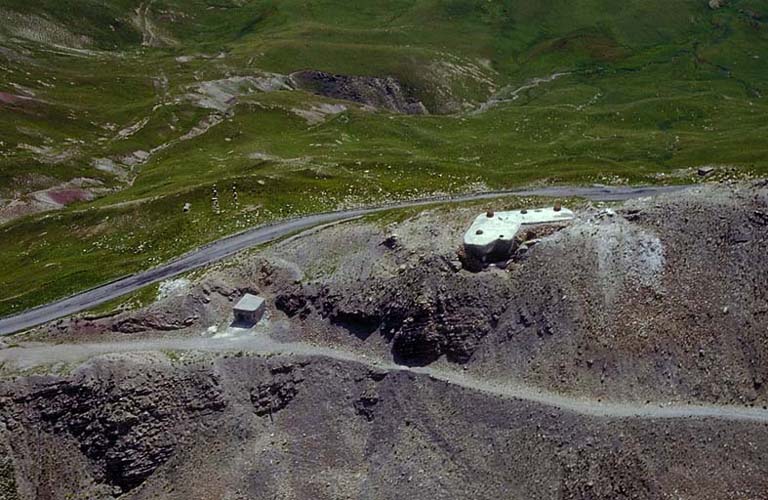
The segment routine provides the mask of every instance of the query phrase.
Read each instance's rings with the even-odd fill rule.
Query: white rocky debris
[[[256,76],[239,76],[216,80],[202,82],[190,88],[191,92],[188,96],[197,106],[222,112],[226,112],[232,107],[239,97],[260,92],[273,92],[283,90],[293,90],[288,76],[271,73],[264,73]]]
[[[573,212],[568,209],[557,207],[499,212],[488,212],[477,217],[464,236],[464,246],[466,251],[483,260],[490,254],[503,253],[511,251],[514,239],[521,228],[526,225],[553,223],[568,221],[574,218]]]
[[[340,104],[333,104],[323,103],[321,104],[312,106],[308,109],[292,108],[291,111],[295,114],[305,119],[308,125],[315,125],[325,122],[328,116],[332,116],[340,114],[348,110],[347,106]]]
[[[185,278],[180,278],[178,279],[172,279],[161,282],[158,287],[157,300],[162,300],[167,298],[184,294],[191,287],[191,282]]]

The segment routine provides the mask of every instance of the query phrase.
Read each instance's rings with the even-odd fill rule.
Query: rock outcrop
[[[54,439],[73,443],[88,461],[93,477],[98,481],[112,487],[113,491],[126,492],[137,486],[168,459],[177,447],[183,435],[182,429],[191,430],[212,420],[226,405],[217,380],[208,373],[197,371],[171,373],[161,366],[141,365],[121,362],[97,363],[92,367],[82,370],[70,380],[46,377],[32,381],[25,391],[3,396],[10,411],[2,416],[12,436],[34,428]]]
[[[345,498],[399,499],[428,497],[437,499],[494,498],[628,499],[643,500],[671,497],[721,499],[762,497],[768,486],[768,438],[761,423],[688,418],[674,419],[592,417],[525,400],[513,400],[435,380],[427,375],[374,369],[351,362],[294,356],[269,359],[245,356],[193,360],[171,364],[161,353],[113,357],[90,361],[70,375],[25,377],[0,382],[0,495],[5,499],[91,498],[96,499],[283,498],[322,500]]]
[[[67,378],[48,376],[31,378],[18,385],[8,381],[0,385],[0,422],[6,430],[12,452],[3,454],[3,441],[0,440],[0,489],[16,489],[12,456],[52,456],[81,468],[78,474],[82,481],[96,483],[99,494],[122,495],[134,490],[181,449],[193,445],[199,438],[219,426],[244,397],[248,397],[246,405],[255,416],[272,418],[287,406],[297,394],[304,379],[302,369],[307,363],[255,363],[251,360],[236,358],[213,370],[206,364],[198,364],[192,367],[174,366],[161,354],[110,356],[89,362]],[[62,491],[56,484],[46,484],[44,478],[52,464],[43,460],[26,464],[20,472],[30,481],[43,481],[37,487],[36,498],[62,498]]]
[[[377,78],[373,77],[332,74],[320,71],[302,71],[290,75],[295,86],[329,98],[352,101],[362,104],[403,114],[427,114],[427,109],[409,89],[396,79],[392,77]]]
[[[495,325],[495,319],[503,310],[511,292],[503,281],[469,274],[457,274],[444,259],[439,258],[408,269],[388,279],[365,281],[357,290],[340,290],[336,287],[294,286],[279,295],[276,302],[278,308],[290,316],[306,318],[313,314],[325,319],[363,339],[377,331],[390,340],[395,361],[409,365],[422,365],[431,363],[443,355],[456,362],[467,362],[478,343]]]

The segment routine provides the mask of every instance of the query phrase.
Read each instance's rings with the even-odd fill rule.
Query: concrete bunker
[[[261,297],[250,294],[245,294],[233,308],[235,323],[255,325],[263,318],[266,310],[266,301]]]
[[[515,249],[516,238],[521,229],[527,226],[562,223],[572,220],[574,216],[573,212],[558,205],[554,207],[498,212],[490,211],[477,217],[464,235],[464,251],[466,255],[483,263],[502,260],[508,257]]]

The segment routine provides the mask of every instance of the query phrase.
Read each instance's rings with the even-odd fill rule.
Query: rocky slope
[[[401,236],[392,249],[382,244],[385,234],[365,236],[347,243],[351,250],[330,274],[314,280],[305,279],[278,292],[277,306],[290,317],[303,319],[307,336],[323,330],[316,320],[323,320],[362,339],[374,333],[384,337],[396,360],[409,364],[426,364],[443,357],[487,375],[518,379],[559,391],[592,394],[607,398],[666,399],[765,404],[766,328],[768,266],[763,251],[768,235],[768,189],[720,189],[707,187],[684,195],[629,203],[613,213],[586,209],[572,226],[542,239],[524,254],[514,256],[504,269],[488,269],[477,274],[457,269],[454,250],[467,217],[463,213],[446,226],[423,219],[404,223],[395,229]],[[284,248],[281,257],[307,263],[321,261],[322,248],[308,259],[306,245],[291,252]],[[329,243],[319,246],[333,253],[337,247]]]
[[[482,207],[442,207],[409,216],[394,215],[349,222],[294,237],[212,268],[196,278],[163,285],[164,298],[145,308],[101,317],[80,317],[46,326],[27,340],[131,342],[143,338],[206,340],[213,330],[226,334],[233,304],[244,293],[260,293],[270,300],[270,320],[258,334],[357,354],[328,358],[322,349],[260,356],[258,345],[241,353],[238,347],[197,350],[195,342],[174,353],[149,342],[130,353],[103,355],[73,370],[60,362],[49,376],[40,360],[23,372],[4,366],[5,381],[0,384],[0,487],[6,498],[63,498],[76,492],[94,498],[420,498],[428,491],[430,498],[761,498],[768,484],[764,422],[736,417],[741,409],[768,405],[765,383],[768,262],[763,253],[768,235],[768,182],[727,186],[704,186],[661,198],[637,200],[611,209],[582,205],[573,224],[556,231],[533,231],[509,260],[474,273],[462,268],[457,247],[464,229]],[[527,389],[569,397],[583,408],[604,403],[649,408],[670,404],[732,405],[730,413],[589,412],[547,398],[525,397]],[[429,373],[396,370],[375,360],[429,367]],[[458,372],[486,384],[463,384],[433,374]],[[496,209],[535,204],[535,200],[495,202]],[[512,393],[485,387],[529,387]],[[24,347],[11,357],[22,360]]]
[[[543,237],[536,246],[525,246],[505,264],[475,273],[462,269],[456,251],[462,232],[480,208],[432,210],[404,221],[352,222],[279,244],[222,269],[214,270],[182,291],[143,310],[100,319],[63,321],[48,328],[59,338],[178,331],[199,332],[226,321],[234,301],[245,292],[265,294],[273,305],[271,334],[276,338],[345,346],[363,353],[373,353],[406,365],[452,362],[484,377],[519,381],[558,392],[589,395],[613,400],[698,402],[768,405],[764,376],[768,354],[764,339],[766,331],[768,264],[762,252],[768,237],[768,190],[763,183],[730,187],[708,186],[658,199],[631,202],[610,211],[585,207],[571,226]]]
[[[67,376],[36,376],[0,384],[0,441],[7,451],[3,455],[4,498],[268,498],[498,498],[629,499],[652,498],[758,498],[766,489],[768,441],[762,424],[696,419],[618,419],[587,417],[528,402],[500,398],[454,386],[419,375],[384,371],[322,358],[276,357],[183,358],[172,363],[162,354],[132,354],[94,359]]]
[[[427,114],[427,108],[395,78],[391,77],[382,78],[331,74],[320,71],[302,71],[290,75],[297,86],[323,96],[336,99],[347,100],[386,110],[407,114]]]

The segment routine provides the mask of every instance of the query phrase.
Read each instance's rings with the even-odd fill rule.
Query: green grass
[[[154,26],[170,43],[166,48],[141,47],[142,36],[132,18],[142,2],[131,0],[79,0],[28,2],[9,0],[0,9],[0,45],[16,55],[0,55],[0,92],[35,94],[36,104],[0,107],[0,198],[9,198],[82,176],[95,179],[114,191],[92,202],[76,204],[58,212],[34,215],[0,226],[0,315],[12,313],[166,261],[207,241],[269,221],[311,212],[485,187],[499,189],[537,182],[587,183],[614,180],[633,183],[658,182],[657,174],[710,164],[728,165],[757,176],[768,172],[767,110],[768,76],[768,6],[757,0],[732,0],[725,9],[710,10],[704,0],[616,2],[612,0],[497,0],[362,0],[353,8],[337,0],[250,0],[156,0],[148,11]],[[421,98],[434,115],[406,116],[365,110],[347,102],[348,110],[311,126],[294,111],[336,102],[297,91],[242,95],[221,124],[191,140],[179,140],[213,111],[197,107],[186,95],[198,82],[267,71],[285,74],[304,69],[398,78]],[[2,11],[39,16],[88,41],[84,47],[98,52],[85,55],[13,35],[13,26],[2,25]],[[159,149],[146,164],[136,167],[133,183],[91,167],[93,158],[119,159],[138,150]],[[530,80],[557,72],[570,74],[519,93],[518,98],[477,114],[467,112],[504,87],[507,95]],[[52,164],[29,147],[67,154]],[[214,213],[210,200],[213,184],[219,186],[221,213]],[[122,139],[117,132],[146,121],[144,127]],[[237,185],[239,205],[231,198],[231,186]],[[180,210],[187,201],[193,205],[190,214]]]
[[[144,287],[136,291],[100,305],[87,311],[87,316],[97,318],[111,315],[128,310],[138,309],[146,306],[156,301],[158,296],[159,284],[153,284]]]

